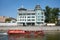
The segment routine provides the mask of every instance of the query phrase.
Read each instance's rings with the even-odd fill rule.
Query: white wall
[[[17,26],[17,23],[0,23],[0,26]]]
[[[55,26],[55,23],[47,23],[47,26]]]

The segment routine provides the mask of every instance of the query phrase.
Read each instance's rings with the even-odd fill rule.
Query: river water
[[[35,37],[35,38],[32,36],[29,38],[24,37],[16,38],[13,39],[13,36],[10,40],[60,40],[60,33],[55,33],[57,34],[45,34],[45,36],[43,37]],[[9,35],[0,35],[0,40],[8,40],[9,39],[8,36]]]

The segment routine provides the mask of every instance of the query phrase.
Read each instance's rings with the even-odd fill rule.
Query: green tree
[[[58,20],[59,12],[59,8],[53,8],[52,11],[53,16],[52,14],[52,17],[54,18],[55,24]]]
[[[50,21],[50,16],[49,16],[51,12],[51,8],[48,6],[46,6],[45,9],[45,15],[46,19],[45,22],[49,23]]]
[[[51,8],[48,6],[46,6],[45,9],[45,14],[46,18],[45,22],[48,23],[56,23],[58,20],[58,14],[59,16],[58,12],[59,14],[59,8]]]
[[[12,19],[9,18],[5,19],[5,22],[10,22],[11,20]]]

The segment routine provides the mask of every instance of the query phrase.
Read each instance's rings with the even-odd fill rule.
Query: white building
[[[59,11],[58,20],[58,21],[56,25],[59,26],[60,26],[60,13]]]
[[[45,17],[44,12],[40,7],[40,5],[36,5],[35,9],[33,10],[28,10],[24,8],[23,7],[18,9],[17,20],[17,24],[22,25],[40,25],[45,23],[44,20],[45,22]]]

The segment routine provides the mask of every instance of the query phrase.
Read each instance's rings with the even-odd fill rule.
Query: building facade
[[[0,23],[16,23],[17,20],[15,18],[4,16],[0,16]],[[10,20],[12,21],[9,21]]]
[[[5,16],[0,16],[0,23],[5,23],[6,18],[10,18]]]
[[[18,9],[17,20],[17,24],[22,25],[41,25],[45,23],[44,20],[45,22],[45,17],[44,12],[41,8],[40,5],[36,5],[35,9],[33,10],[28,10],[24,8],[20,8]]]
[[[55,25],[60,26],[60,12],[59,12],[57,24]]]

